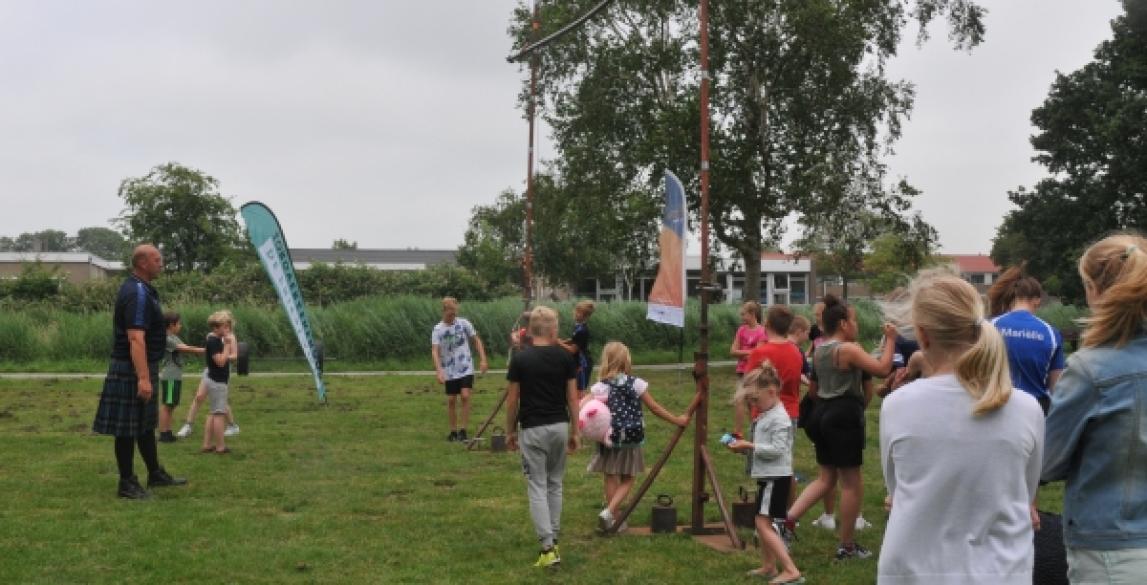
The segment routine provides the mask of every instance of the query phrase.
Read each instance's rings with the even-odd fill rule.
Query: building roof
[[[304,268],[316,263],[335,264],[356,264],[385,269],[417,269],[440,263],[456,264],[456,250],[389,249],[330,249],[299,248],[290,250],[292,260],[297,267]]]
[[[956,265],[959,273],[1000,273],[1002,269],[993,262],[989,255],[979,254],[972,255],[944,255],[943,257]]]
[[[46,264],[90,264],[108,271],[120,271],[124,270],[123,262],[109,261],[88,252],[0,252],[0,263],[31,263],[40,262]]]

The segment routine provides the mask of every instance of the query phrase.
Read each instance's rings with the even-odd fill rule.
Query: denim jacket
[[[1046,481],[1066,480],[1064,503],[1064,528],[1066,545],[1073,548],[1104,550],[1147,548],[1147,334],[1141,334],[1124,347],[1105,346],[1080,350],[1070,357],[1065,371],[1053,390],[1051,408],[1047,420],[1042,478]]]

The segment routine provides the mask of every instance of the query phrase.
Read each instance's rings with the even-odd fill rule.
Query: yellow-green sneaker
[[[558,563],[560,563],[561,559],[560,554],[560,549],[559,545],[555,542],[553,546],[553,551],[556,557]]]
[[[555,549],[549,549],[551,550],[541,552],[537,561],[534,566],[541,568],[554,568],[558,567],[560,563],[560,559],[557,554]]]

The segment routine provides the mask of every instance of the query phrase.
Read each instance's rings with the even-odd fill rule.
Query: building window
[[[974,273],[970,275],[970,282],[975,285],[985,285],[985,275],[982,273]]]

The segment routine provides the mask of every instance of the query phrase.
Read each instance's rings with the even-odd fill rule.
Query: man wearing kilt
[[[148,488],[186,484],[187,479],[171,477],[159,464],[155,434],[158,416],[157,400],[153,399],[154,388],[158,386],[159,363],[164,354],[166,339],[166,325],[157,292],[150,283],[163,269],[163,259],[157,248],[149,244],[142,244],[135,248],[132,257],[132,273],[122,285],[115,301],[113,350],[93,427],[94,433],[115,436],[115,454],[120,477],[118,491],[119,498],[146,499],[150,497],[133,472],[134,449],[136,445],[149,471]]]

